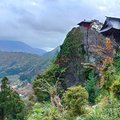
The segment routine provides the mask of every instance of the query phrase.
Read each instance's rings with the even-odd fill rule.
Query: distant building
[[[112,37],[116,42],[116,43],[120,45],[120,18],[108,17],[106,17],[106,19],[104,23],[102,29],[101,27],[100,33],[107,37]]]
[[[77,24],[80,26],[82,26],[86,28],[90,29],[92,25],[92,22],[90,21],[85,21],[85,20]]]

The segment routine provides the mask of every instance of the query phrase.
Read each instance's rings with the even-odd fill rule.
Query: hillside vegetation
[[[89,46],[89,50],[86,52],[86,43],[83,44],[83,40],[85,40],[85,29],[81,28],[73,28],[67,35],[59,53],[53,65],[52,65],[43,73],[38,75],[33,82],[33,87],[35,94],[37,98],[37,103],[33,106],[33,110],[29,114],[28,120],[86,120],[119,120],[120,116],[120,74],[119,76],[120,68],[120,64],[119,49],[115,52],[113,57],[109,55],[110,51],[113,47],[110,39],[99,35],[93,28],[89,31],[90,35],[88,37]],[[97,39],[94,38],[94,32],[96,32],[97,34]],[[89,54],[89,61],[86,59]],[[96,43],[95,40],[99,40]]]

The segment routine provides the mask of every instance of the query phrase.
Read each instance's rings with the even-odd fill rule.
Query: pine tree
[[[97,76],[96,78],[95,74],[94,71],[90,72],[87,80],[86,83],[85,87],[89,94],[89,95],[88,99],[91,104],[95,104],[95,100],[99,93],[99,89],[96,84],[97,80]]]
[[[6,117],[8,112],[9,112],[8,107],[9,107],[10,93],[10,87],[8,85],[8,80],[6,77],[2,79],[1,84],[0,98],[0,120],[5,120]]]
[[[24,112],[25,106],[24,102],[21,100],[19,94],[15,92],[15,91],[11,89],[9,85],[9,81],[7,77],[4,77],[1,82],[1,86],[0,97],[0,120],[6,120],[4,119],[11,120],[15,120],[13,119],[18,120],[24,120],[24,116],[25,116]]]

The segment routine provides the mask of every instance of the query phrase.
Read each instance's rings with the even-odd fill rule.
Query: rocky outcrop
[[[100,46],[104,46],[104,37],[101,35],[100,35],[98,31],[100,28],[98,21],[96,23],[95,19],[94,22],[93,27],[89,30],[87,31],[87,29],[83,27],[77,27],[72,29],[67,35],[64,41],[63,45],[61,45],[61,49],[57,57],[56,63],[62,68],[66,68],[66,72],[61,76],[64,78],[63,83],[64,88],[66,88],[76,84],[79,83],[83,84],[85,82],[85,78],[84,71],[82,63],[88,62],[87,59],[88,55],[89,57],[89,62],[94,63],[98,60],[100,56],[97,56],[95,50],[96,48],[93,47]],[[88,51],[87,50],[87,44],[89,44]],[[86,33],[88,32],[88,34]]]
[[[82,71],[83,69],[81,63],[84,59],[84,51],[85,53],[82,43],[82,38],[83,34],[81,33],[79,28],[73,28],[67,35],[63,44],[62,46],[61,44],[61,49],[59,54],[58,55],[56,62],[61,67],[67,68],[66,69],[66,71],[63,76],[64,80],[64,84],[66,88],[67,87],[74,85],[72,84],[76,84],[80,82],[84,82],[84,76],[82,75]]]

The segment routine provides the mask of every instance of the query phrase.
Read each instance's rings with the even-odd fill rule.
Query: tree
[[[15,92],[15,91],[11,89],[9,85],[9,81],[7,77],[4,77],[1,82],[1,86],[0,97],[0,120],[6,120],[4,119],[13,120],[15,119],[20,120],[24,120],[24,111],[25,105],[24,103],[20,98],[19,94]]]
[[[10,106],[10,102],[9,101],[11,96],[10,91],[10,87],[8,85],[8,79],[5,77],[4,77],[1,82],[1,86],[0,97],[0,118],[1,120],[5,120],[6,117],[9,111],[8,108]]]
[[[61,89],[63,88],[60,87],[62,78],[61,79],[61,74],[65,72],[66,69],[64,68],[60,69],[58,65],[54,64],[46,70],[45,73],[38,75],[38,76],[33,82],[33,88],[36,95],[38,99],[38,101],[41,101],[39,102],[46,100],[46,99],[44,98],[48,98],[47,100],[50,99],[51,100],[51,104],[56,107],[57,107],[60,112],[62,111],[62,107],[60,98],[58,94],[58,90],[60,94],[61,90],[62,91]]]
[[[17,120],[15,119],[20,120],[24,120],[25,118],[25,105],[23,101],[21,99],[18,93],[14,91],[12,92],[12,96],[11,103],[12,101],[11,105],[12,109],[11,107],[10,113],[8,118],[12,118],[12,120],[14,119]]]
[[[86,105],[88,98],[88,94],[86,89],[80,85],[79,86],[75,86],[68,88],[68,89],[63,95],[63,100],[66,106],[68,111],[70,111],[71,115],[75,116],[76,115],[80,115],[84,113],[84,105]]]
[[[47,93],[50,97],[51,103],[55,108],[56,106],[61,113],[62,111],[62,106],[60,98],[57,93],[57,87],[58,89],[57,85],[58,85],[56,81],[56,84],[50,83],[45,79],[43,78],[41,79],[39,79],[39,83],[41,86],[35,88],[35,82],[34,85],[34,90],[39,90],[39,91],[38,95],[39,94],[42,92]]]
[[[99,91],[99,89],[96,84],[97,82],[97,77],[95,75],[94,71],[93,71],[89,73],[88,80],[87,79],[85,87],[88,92],[89,96],[88,99],[90,103],[95,104],[95,100],[98,95]]]

